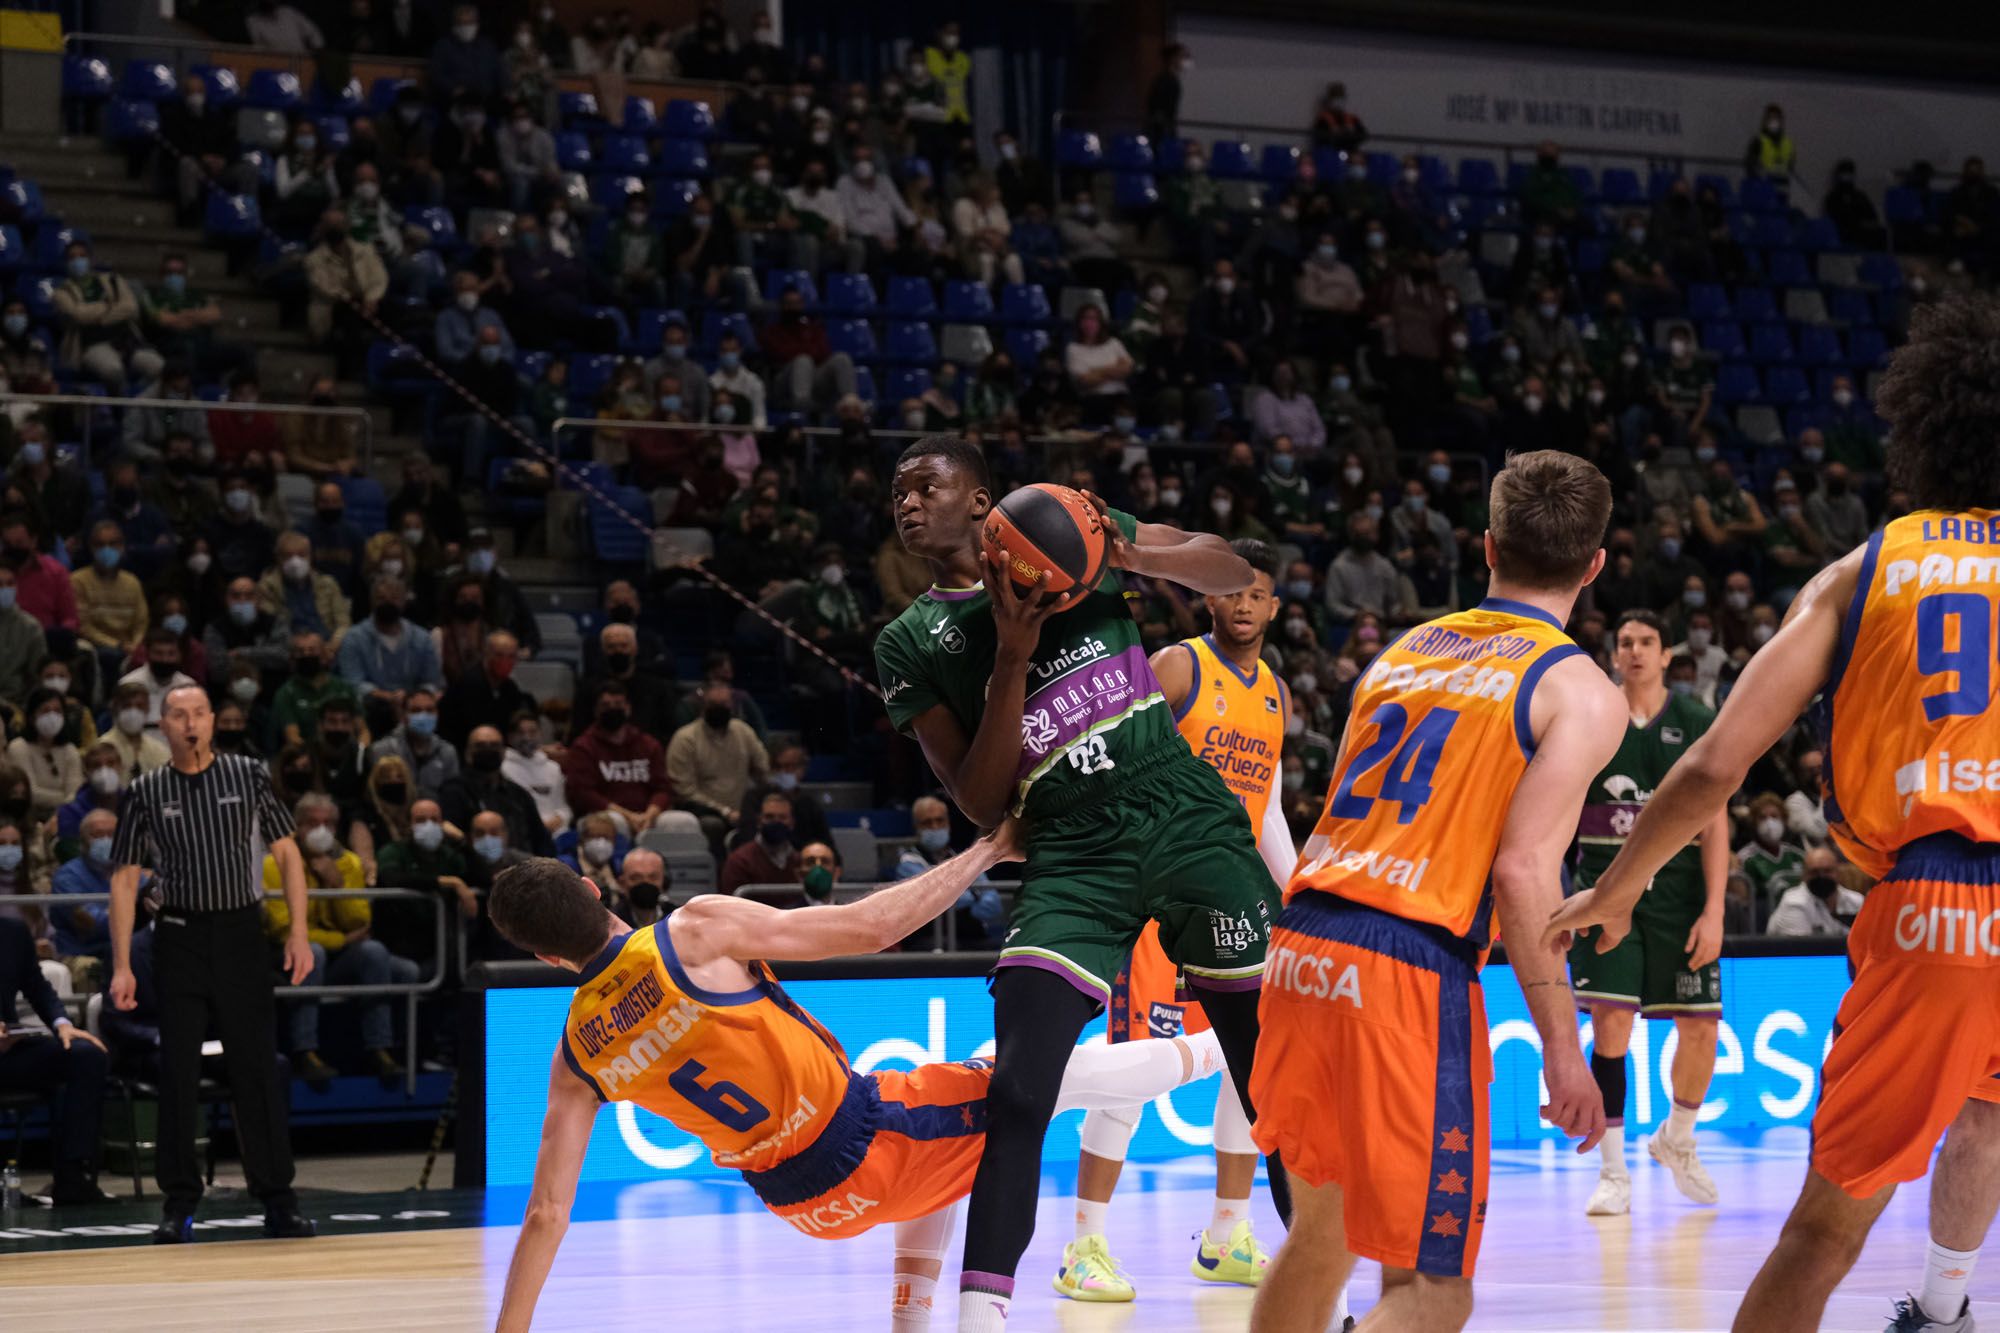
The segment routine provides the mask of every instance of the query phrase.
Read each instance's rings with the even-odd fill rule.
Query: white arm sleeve
[[[1273,797],[1267,802],[1262,826],[1257,835],[1259,852],[1277,884],[1282,888],[1287,884],[1296,867],[1298,856],[1278,798],[1278,793],[1273,793]]]

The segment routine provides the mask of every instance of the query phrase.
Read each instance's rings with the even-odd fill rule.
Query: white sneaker
[[[1895,1303],[1893,1318],[1887,1326],[1885,1333],[1973,1333],[1975,1326],[1970,1310],[1969,1298],[1963,1302],[1957,1319],[1948,1322],[1932,1319],[1913,1295]]]
[[[1691,1134],[1684,1141],[1663,1131],[1650,1136],[1647,1151],[1652,1158],[1670,1169],[1676,1187],[1685,1197],[1699,1204],[1711,1205],[1718,1201],[1719,1191],[1699,1159],[1695,1142]]]
[[[1586,1216],[1617,1216],[1629,1213],[1630,1207],[1631,1181],[1628,1173],[1601,1172],[1598,1182],[1586,1205]]]

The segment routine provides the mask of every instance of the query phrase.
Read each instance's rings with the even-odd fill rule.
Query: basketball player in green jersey
[[[914,443],[899,459],[891,492],[903,545],[931,564],[936,584],[881,632],[875,652],[890,720],[917,739],[937,776],[970,819],[990,829],[1013,811],[1027,823],[1027,853],[1021,886],[993,983],[996,1063],[988,1105],[988,1137],[969,1205],[958,1327],[968,1333],[1004,1330],[1016,1266],[1033,1230],[1042,1144],[1070,1046],[1108,997],[1110,983],[1148,918],[1159,922],[1161,944],[1207,1012],[1246,1109],[1264,952],[1278,897],[1241,802],[1180,738],[1122,596],[1121,571],[1173,580],[1203,594],[1225,595],[1251,583],[1251,568],[1222,538],[1145,523],[1099,504],[1110,540],[1106,572],[1095,589],[1064,611],[1040,588],[1018,593],[1003,564],[989,565],[981,549],[981,526],[995,502],[984,456],[960,437],[934,436]]]
[[[1670,1168],[1678,1190],[1696,1203],[1715,1204],[1718,1191],[1697,1155],[1693,1129],[1714,1068],[1722,995],[1719,963],[1724,899],[1730,857],[1728,815],[1722,811],[1704,830],[1698,842],[1682,849],[1657,873],[1634,914],[1633,930],[1613,949],[1599,954],[1595,932],[1578,935],[1568,957],[1574,992],[1593,1020],[1592,1070],[1604,1099],[1608,1129],[1601,1143],[1600,1179],[1585,1207],[1588,1215],[1617,1215],[1629,1212],[1631,1183],[1624,1161],[1623,1115],[1627,1094],[1627,1054],[1634,1018],[1674,1020],[1677,1037],[1669,1118],[1648,1140],[1649,1155]],[[1577,887],[1592,886],[1616,856],[1645,805],[1673,765],[1708,729],[1716,715],[1689,695],[1670,692],[1663,682],[1668,655],[1663,621],[1649,610],[1625,612],[1616,625],[1613,660],[1631,717],[1616,755],[1593,781],[1580,817]]]

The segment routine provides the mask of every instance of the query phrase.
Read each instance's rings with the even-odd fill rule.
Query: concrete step
[[[126,159],[123,153],[106,147],[100,139],[83,136],[55,136],[0,135],[0,161],[14,168],[18,174],[33,179],[47,191],[52,180],[106,178],[121,181],[126,179]]]
[[[275,401],[302,401],[315,378],[337,372],[334,355],[305,347],[302,338],[298,346],[259,346],[257,364],[264,396]]]
[[[84,229],[94,237],[109,231],[136,229],[148,232],[176,228],[177,211],[173,201],[150,193],[103,187],[87,182],[62,182],[53,189],[43,184],[44,197],[50,207],[60,214],[66,224]]]

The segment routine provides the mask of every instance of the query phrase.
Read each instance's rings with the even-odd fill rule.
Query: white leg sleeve
[[[1143,1109],[1143,1103],[1111,1108],[1094,1109],[1086,1112],[1081,1131],[1081,1146],[1083,1150],[1099,1158],[1123,1162]]]
[[[1250,1125],[1232,1079],[1225,1077],[1220,1080],[1214,1118],[1214,1148],[1217,1153],[1256,1155],[1258,1150],[1250,1135]]]
[[[894,1239],[896,1257],[942,1261],[948,1254],[960,1203],[953,1203],[928,1215],[896,1224]]]
[[[1115,1044],[1105,1043],[1077,1047],[1067,1062],[1055,1113],[1074,1109],[1099,1110],[1143,1104],[1186,1082],[1183,1072],[1183,1048],[1178,1039],[1148,1039]]]

